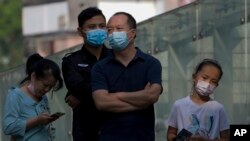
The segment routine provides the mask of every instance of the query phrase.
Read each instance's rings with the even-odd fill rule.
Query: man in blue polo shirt
[[[96,64],[93,68],[91,73],[93,98],[97,108],[103,112],[103,122],[100,131],[100,136],[99,141],[155,141],[154,129],[155,123],[154,109],[153,105],[158,99],[162,91],[161,78],[161,64],[156,58],[144,53],[134,46],[134,42],[136,35],[136,21],[130,14],[123,12],[117,12],[110,19],[107,26],[108,32],[108,46],[113,49],[113,53],[109,56]]]

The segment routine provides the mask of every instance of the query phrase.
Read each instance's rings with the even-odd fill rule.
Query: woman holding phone
[[[52,122],[60,117],[53,117],[49,115],[50,109],[48,103],[48,99],[46,95],[50,90],[55,91],[60,90],[63,86],[63,81],[61,77],[60,69],[56,63],[48,59],[42,57],[38,54],[34,54],[28,58],[26,65],[26,72],[27,76],[18,86],[10,88],[8,92],[5,102],[3,120],[3,130],[6,135],[11,135],[12,140],[19,141],[51,141],[53,136],[50,132],[50,126]]]

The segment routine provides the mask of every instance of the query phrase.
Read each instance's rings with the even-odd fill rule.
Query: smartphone
[[[193,134],[191,132],[183,128],[179,133],[176,138],[176,141],[184,141],[186,138],[191,136]]]
[[[59,112],[57,112],[49,116],[54,117],[60,117],[64,115],[66,113]]]

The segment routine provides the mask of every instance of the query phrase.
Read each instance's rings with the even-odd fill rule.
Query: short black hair
[[[120,15],[121,14],[127,16],[127,22],[130,28],[135,29],[137,28],[136,21],[134,17],[130,14],[126,12],[118,12],[116,13],[112,16]]]
[[[85,22],[95,16],[96,16],[100,15],[104,17],[105,21],[106,19],[101,10],[96,7],[90,7],[88,8],[87,8],[82,11],[81,12],[78,16],[78,26],[81,27],[82,27]]]
[[[207,65],[211,65],[219,69],[220,72],[219,81],[223,75],[223,72],[221,66],[217,60],[211,59],[205,58],[207,59],[204,59],[196,66],[195,71],[193,74],[194,75],[196,75],[203,67]]]

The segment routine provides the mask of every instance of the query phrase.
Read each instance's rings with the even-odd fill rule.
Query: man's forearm
[[[106,92],[108,91],[105,90],[98,90],[94,92],[93,93],[93,98],[95,102],[96,107],[100,110],[112,112],[116,113],[127,112],[136,110],[141,109],[141,108],[130,104],[123,101],[119,100],[116,94],[111,94]]]
[[[144,108],[148,106],[149,105],[151,105],[148,103],[151,103],[149,95],[146,90],[139,90],[141,91],[131,92],[121,92],[115,93],[120,101],[133,105],[139,107]]]
[[[101,110],[107,111],[109,112],[120,113],[133,111],[141,109],[139,108],[141,107],[137,107],[125,102],[121,101],[115,101],[109,104],[106,104]]]
[[[161,90],[161,86],[158,84],[152,84],[152,85],[145,89],[134,92],[121,92],[115,93],[120,100],[135,106],[139,107],[144,108],[154,103],[158,100]]]

